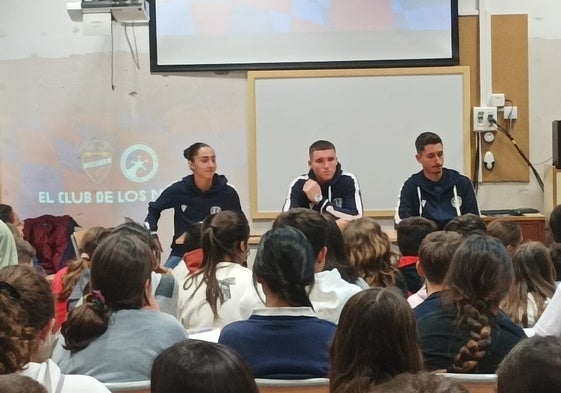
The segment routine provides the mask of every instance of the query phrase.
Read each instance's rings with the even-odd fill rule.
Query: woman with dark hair
[[[183,281],[179,293],[179,318],[184,327],[192,331],[213,327],[220,328],[231,322],[242,319],[240,312],[240,299],[246,289],[252,286],[252,271],[243,266],[246,262],[248,251],[249,225],[242,212],[225,211],[210,216],[204,221],[201,241],[203,252],[203,260],[199,270],[189,274]]]
[[[330,350],[330,369],[329,376],[331,393],[357,392],[366,392],[370,387],[384,382],[401,373],[408,372],[414,373],[423,370],[423,361],[419,344],[420,340],[415,317],[411,308],[398,290],[391,288],[374,288],[365,290],[356,294],[348,301],[343,309]]]
[[[236,352],[223,345],[204,341],[190,339],[176,344],[160,353],[154,361],[151,376],[151,393],[259,393],[254,379],[248,367]]]
[[[51,360],[47,360],[50,354],[51,346],[51,333],[54,322],[54,302],[50,285],[45,278],[31,266],[23,265],[13,265],[0,270],[0,341],[0,374],[18,373],[35,380],[44,385],[48,392],[55,392],[68,393],[72,392],[95,393],[105,393],[109,392],[102,383],[89,376],[81,375],[62,375],[58,366]]]
[[[92,257],[91,278],[91,293],[86,296],[83,304],[70,312],[60,331],[65,341],[56,346],[52,357],[59,365],[64,372],[89,374],[104,382],[119,382],[143,380],[149,379],[153,359],[160,351],[188,337],[181,324],[172,316],[152,309],[155,303],[151,288],[152,252],[148,245],[131,233],[117,232],[111,234],[99,244]]]
[[[259,245],[253,269],[255,280],[261,284],[265,295],[265,308],[255,309],[248,320],[231,323],[223,328],[218,341],[237,351],[248,364],[256,378],[295,379],[326,377],[328,370],[328,347],[335,329],[335,324],[316,317],[306,287],[314,283],[314,272],[315,256],[309,241],[301,232],[291,227],[286,226],[270,230],[263,236]]]
[[[148,204],[148,214],[145,220],[145,225],[155,233],[158,229],[158,223],[162,210],[174,208],[174,234],[171,246],[172,250],[165,266],[173,269],[183,258],[182,246],[175,241],[185,233],[189,225],[204,220],[208,215],[227,210],[233,210],[237,212],[242,212],[239,197],[235,189],[229,185],[225,176],[216,174],[216,158],[214,150],[207,144],[199,142],[193,144],[184,150],[183,154],[188,162],[188,167],[193,173],[172,184],[164,190],[156,200]]]
[[[539,242],[529,242],[520,245],[516,250],[512,259],[514,270],[514,281],[507,295],[501,304],[501,309],[516,323],[520,325],[524,328],[529,328],[533,326],[544,311],[548,303],[555,291],[555,270],[549,254],[549,249]]]
[[[499,363],[515,344],[525,337],[524,331],[499,309],[499,305],[508,292],[514,276],[512,262],[506,249],[499,240],[486,235],[475,234],[466,238],[456,251],[452,259],[444,284],[447,289],[438,296],[425,300],[423,308],[424,313],[418,319],[422,350],[427,368],[432,370],[445,369],[451,372],[480,373],[494,373]]]

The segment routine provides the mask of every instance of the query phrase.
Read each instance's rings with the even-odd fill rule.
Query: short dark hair
[[[472,213],[468,213],[463,215],[455,217],[445,225],[443,229],[446,231],[453,231],[459,233],[464,236],[472,234],[487,234],[487,227],[485,223],[481,218],[481,217]]]
[[[416,373],[403,373],[396,376],[390,380],[382,384],[376,386],[368,393],[470,393],[461,383],[451,378],[448,378],[443,375],[439,375],[432,372],[423,372]]]
[[[290,226],[297,229],[303,233],[311,244],[315,256],[317,257],[322,248],[326,246],[326,239],[327,235],[325,227],[325,220],[320,213],[314,210],[303,208],[294,208],[280,214],[274,221],[272,227],[275,228],[282,226]]]
[[[552,336],[541,337],[537,335],[521,341],[516,345],[512,349],[499,365],[497,372],[497,377],[498,393],[524,393],[529,392],[552,393],[556,393],[561,391],[561,379],[558,372],[561,368],[561,341],[558,337]]]
[[[243,360],[236,352],[222,344],[190,339],[175,344],[161,352],[154,361],[151,373],[151,393],[178,393],[187,392],[210,393],[258,393],[258,389],[250,369]]]
[[[556,281],[561,281],[561,243],[552,243],[549,247],[549,253],[556,272]]]
[[[435,284],[442,284],[447,272],[454,253],[459,246],[463,238],[459,233],[450,231],[437,231],[427,235],[422,241],[419,250],[419,262],[427,280],[428,281]]]
[[[437,230],[437,224],[431,220],[424,217],[413,216],[401,220],[396,229],[397,233],[397,243],[401,253],[404,256],[417,256],[419,247],[422,241],[428,234]]]
[[[12,206],[4,204],[0,204],[0,220],[6,223],[13,223],[14,219],[14,211],[12,207]]]
[[[550,215],[549,222],[549,227],[551,231],[554,241],[558,243],[561,243],[561,205],[557,205],[553,210]]]
[[[0,375],[0,391],[4,393],[47,393],[47,389],[40,383],[34,379],[27,376],[22,375],[18,373],[12,373],[10,374]]]
[[[185,158],[189,161],[193,161],[193,158],[196,156],[200,149],[206,147],[211,148],[208,144],[201,142],[198,142],[194,143],[184,150],[183,154]]]
[[[416,138],[415,145],[417,152],[417,153],[421,153],[425,148],[426,145],[441,144],[443,143],[441,138],[440,137],[440,136],[435,133],[431,132],[423,132]]]
[[[314,151],[321,150],[332,150],[336,151],[336,149],[334,145],[330,142],[325,140],[318,140],[316,141],[310,145],[309,150],[309,157],[311,158]]]

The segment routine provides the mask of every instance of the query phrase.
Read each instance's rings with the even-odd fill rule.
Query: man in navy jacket
[[[402,219],[413,216],[421,216],[433,220],[440,230],[454,217],[469,213],[480,215],[477,201],[473,186],[469,178],[452,169],[444,168],[443,142],[437,134],[430,132],[423,132],[417,138],[415,144],[417,152],[416,159],[421,164],[423,169],[406,180],[401,189],[395,216],[396,226]]]

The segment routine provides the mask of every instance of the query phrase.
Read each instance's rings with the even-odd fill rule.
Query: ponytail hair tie
[[[100,290],[93,290],[88,294],[84,296],[84,302],[88,303],[92,303],[102,308],[106,307],[105,297],[102,294]]]
[[[15,300],[21,300],[21,296],[18,290],[8,283],[4,281],[0,281],[0,293],[3,293],[8,296]]]

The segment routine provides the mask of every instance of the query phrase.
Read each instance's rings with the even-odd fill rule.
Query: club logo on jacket
[[[421,200],[421,204],[422,208],[424,208],[426,204],[427,201],[425,200]]]
[[[457,196],[457,198],[452,197],[451,201],[451,205],[455,208],[463,206],[462,205],[462,198],[459,196]],[[458,206],[456,206],[456,199],[458,203]]]
[[[342,208],[343,204],[343,198],[335,198],[332,200],[332,204],[339,208]]]
[[[210,214],[215,214],[221,212],[222,210],[220,206],[212,206],[210,209]]]
[[[187,208],[187,205],[183,204],[181,206],[181,210],[184,214]]]

